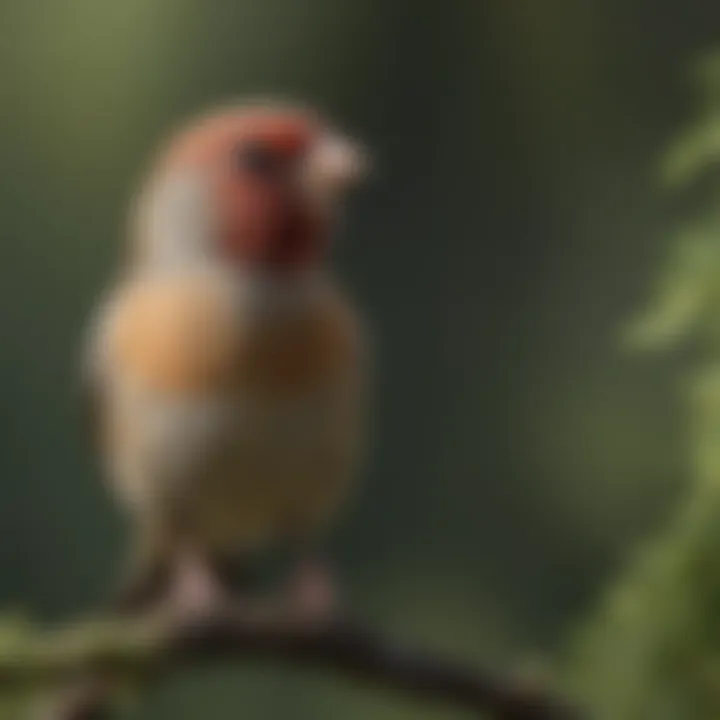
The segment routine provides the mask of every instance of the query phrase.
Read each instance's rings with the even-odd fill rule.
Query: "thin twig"
[[[191,621],[170,619],[107,625],[100,623],[90,627],[64,630],[49,643],[36,645],[32,651],[9,657],[0,656],[0,687],[35,681],[67,682],[71,678],[85,678],[83,682],[75,684],[75,692],[51,720],[95,720],[103,717],[112,698],[111,677],[153,678],[182,666],[196,666],[228,659],[248,659],[291,663],[332,672],[389,690],[467,710],[497,720],[580,720],[580,713],[560,698],[521,681],[505,678],[487,670],[473,669],[426,651],[402,646],[358,625],[339,622],[309,626],[290,621],[252,622],[240,612],[230,611]]]

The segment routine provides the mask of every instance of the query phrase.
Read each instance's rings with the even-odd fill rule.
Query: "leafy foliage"
[[[673,193],[699,194],[703,187],[711,191],[689,222],[678,230],[653,298],[643,315],[626,329],[625,340],[634,349],[655,350],[690,346],[697,351],[687,388],[691,420],[692,484],[675,520],[662,536],[642,550],[583,631],[575,647],[570,666],[579,692],[604,720],[714,720],[720,716],[720,364],[716,363],[720,349],[720,145],[720,58],[707,58],[699,68],[702,102],[700,117],[673,145],[664,163],[664,177]]]

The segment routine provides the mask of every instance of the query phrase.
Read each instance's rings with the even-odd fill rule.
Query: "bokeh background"
[[[366,141],[377,161],[374,184],[356,197],[337,249],[337,263],[374,325],[378,357],[373,451],[361,496],[332,537],[332,549],[352,602],[380,625],[466,656],[508,668],[558,650],[638,542],[664,529],[688,483],[688,416],[681,384],[684,357],[636,357],[621,348],[620,330],[648,293],[671,238],[675,209],[658,187],[658,158],[695,106],[687,70],[694,59],[720,41],[720,7],[706,0],[455,0],[443,3],[398,0],[1,0],[0,5],[0,397],[0,606],[55,620],[84,612],[106,594],[122,553],[125,527],[97,478],[76,402],[79,348],[85,322],[113,267],[123,235],[127,204],[155,144],[179,121],[218,102],[254,94],[289,96],[320,106]],[[298,673],[245,668],[179,679],[131,717],[221,720],[225,718],[437,718],[454,716]]]

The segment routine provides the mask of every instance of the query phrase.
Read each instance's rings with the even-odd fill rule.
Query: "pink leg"
[[[211,613],[215,610],[228,604],[230,599],[208,560],[199,552],[189,546],[178,553],[171,580],[167,601],[172,611],[187,615],[206,614]]]
[[[339,599],[331,569],[327,563],[315,557],[304,559],[298,566],[290,582],[288,591],[289,612],[303,622],[313,624],[334,619],[338,613]]]

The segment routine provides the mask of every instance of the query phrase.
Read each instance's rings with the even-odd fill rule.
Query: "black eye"
[[[238,148],[236,154],[236,165],[240,171],[248,171],[255,175],[268,177],[276,174],[279,168],[279,159],[270,147],[260,142],[248,142]]]

